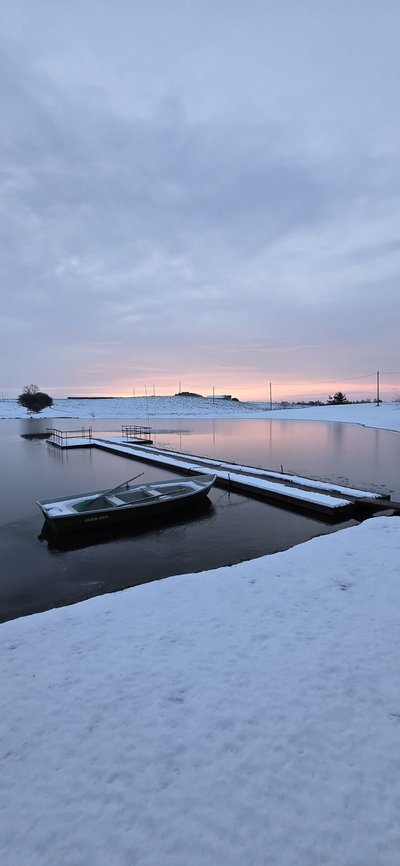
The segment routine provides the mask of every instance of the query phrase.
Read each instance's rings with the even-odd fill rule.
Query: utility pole
[[[272,412],[272,384],[270,381],[269,385],[270,401],[270,409]]]
[[[380,375],[378,370],[376,376],[377,377],[376,382],[377,380],[377,396],[376,400],[378,407],[380,404]]]

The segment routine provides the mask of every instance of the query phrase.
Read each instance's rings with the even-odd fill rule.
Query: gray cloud
[[[397,347],[399,245],[396,218],[400,196],[397,152],[398,119],[390,114],[395,100],[393,65],[398,69],[391,32],[376,31],[377,15],[369,5],[362,27],[365,43],[350,40],[339,11],[329,13],[332,35],[314,3],[306,4],[299,31],[285,29],[290,2],[271,12],[276,37],[266,36],[264,4],[236,5],[232,21],[228,5],[190,4],[182,19],[180,3],[161,13],[166,30],[150,30],[158,4],[138,4],[136,17],[130,4],[117,3],[118,21],[111,20],[104,4],[79,3],[81,28],[74,42],[77,6],[53,8],[33,3],[25,21],[26,3],[17,3],[5,29],[0,71],[4,123],[0,140],[2,342],[4,389],[15,393],[30,375],[33,354],[40,384],[67,390],[82,386],[82,370],[90,367],[94,388],[101,387],[107,369],[109,382],[129,380],[151,369],[164,383],[182,369],[207,380],[226,353],[240,371],[243,346],[254,347],[253,357],[246,360],[256,380],[265,374],[261,345],[268,349],[268,363],[275,376],[289,368],[303,379],[319,368],[326,374],[393,361]],[[107,35],[121,33],[125,22],[127,33],[134,27],[141,66],[125,35],[120,46]],[[368,95],[362,86],[371,82],[368,61],[372,57],[374,69],[382,56],[382,66]],[[213,32],[208,59],[216,78],[213,88],[204,50]],[[100,11],[92,38],[89,26],[94,7]],[[149,54],[154,39],[160,49],[152,64]],[[352,20],[359,5],[345,5]],[[185,49],[178,41],[188,27]],[[297,347],[297,374],[291,347]],[[224,23],[231,42],[223,41]],[[293,58],[280,54],[290,46]],[[388,3],[392,19],[398,13]],[[210,21],[200,13],[208,8]]]

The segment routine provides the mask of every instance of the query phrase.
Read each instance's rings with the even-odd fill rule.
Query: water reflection
[[[19,426],[20,436],[27,439],[42,438],[46,438],[48,434],[48,429],[52,427],[50,420],[45,418],[40,418],[28,417],[19,421]]]
[[[354,486],[393,493],[396,499],[400,499],[400,437],[398,433],[348,424],[298,421],[292,422],[272,419],[150,419],[155,445],[189,453],[287,472]],[[121,435],[121,428],[127,419],[91,419],[84,423],[93,425],[94,435]],[[49,419],[27,418],[19,422],[21,436],[31,438],[44,436],[49,425]],[[77,419],[58,419],[56,425],[66,430],[76,429]],[[52,448],[52,456],[68,461],[68,453]],[[140,424],[143,419],[128,419],[134,424]]]
[[[47,439],[48,435],[47,431],[42,433],[38,432],[36,433],[31,433],[21,434],[21,438],[23,438],[29,440],[36,440]]]
[[[2,580],[0,584],[0,621],[80,600],[102,592],[109,592],[175,574],[188,573],[230,564],[281,550],[332,530],[332,526],[323,521],[216,488],[210,497],[212,506],[207,513],[127,534],[118,530],[111,535],[70,540],[64,550],[37,540],[42,521],[36,500],[75,494],[80,491],[110,488],[144,469],[146,482],[176,477],[162,467],[150,466],[94,449],[64,451],[48,447],[41,436],[47,432],[48,419],[29,419],[0,422],[0,454],[2,469],[2,495],[0,499],[0,555],[2,563]],[[151,419],[156,445],[233,462],[285,471],[373,490],[382,488],[400,500],[400,439],[399,434],[348,425],[279,421],[271,419],[238,420],[176,419]],[[90,419],[95,435],[121,435],[121,428],[127,419]],[[78,419],[57,419],[56,426],[66,430],[76,430]],[[131,424],[147,423],[144,419],[132,419]]]
[[[234,462],[286,472],[372,490],[381,490],[394,493],[396,498],[400,498],[400,437],[398,433],[348,424],[298,421],[293,422],[270,419],[234,420],[213,420],[191,420],[190,436],[182,443],[178,420],[176,432],[157,429],[157,421],[152,422],[155,427],[154,439],[156,445]]]

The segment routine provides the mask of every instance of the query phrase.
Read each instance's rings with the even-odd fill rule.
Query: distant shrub
[[[344,393],[339,391],[340,392],[336,392],[333,396],[329,396],[328,399],[328,405],[337,405],[350,403]]]
[[[47,394],[43,392],[35,385],[32,384],[28,386],[25,386],[22,393],[17,399],[18,403],[29,411],[35,413],[39,413],[45,408],[50,407],[53,403],[53,399]]]

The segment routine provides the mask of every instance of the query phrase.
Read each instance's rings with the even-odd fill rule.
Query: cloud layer
[[[163,394],[177,389],[179,379],[188,388],[231,390],[255,396],[268,380],[295,384],[398,368],[399,275],[399,119],[397,85],[400,64],[395,36],[400,17],[397,4],[339,3],[328,10],[313,2],[272,4],[212,3],[79,3],[55,4],[17,2],[3,23],[0,77],[2,90],[1,177],[1,390],[12,397],[29,380],[56,394],[131,392],[147,383]]]

